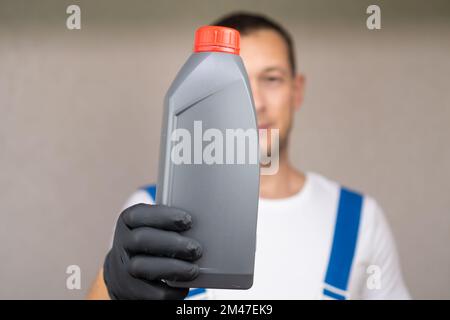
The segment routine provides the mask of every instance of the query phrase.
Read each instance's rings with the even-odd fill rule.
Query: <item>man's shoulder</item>
[[[321,198],[332,198],[336,199],[336,206],[338,203],[342,190],[344,190],[348,193],[352,193],[362,198],[362,205],[361,209],[366,220],[370,221],[377,218],[375,217],[383,214],[380,206],[375,198],[371,195],[351,186],[346,185],[315,172],[307,172],[307,179],[310,179],[311,188],[313,189],[315,193],[321,195]]]
[[[318,192],[326,194],[334,194],[340,191],[341,186],[338,182],[324,176],[318,173],[309,171],[305,173],[306,177],[307,184],[308,184]]]
[[[347,190],[353,193],[359,194],[362,197],[366,198],[371,202],[375,201],[373,197],[361,190],[350,185],[344,184],[337,181],[315,172],[307,172],[306,174],[308,179],[310,179],[315,188],[320,188],[324,192],[337,192],[343,189]]]
[[[342,195],[341,191],[344,190],[347,192],[353,193],[362,198],[361,199],[359,230],[360,240],[363,243],[371,243],[377,234],[385,234],[389,232],[389,226],[383,210],[379,203],[372,195],[345,185],[325,177],[316,173],[311,173],[311,175],[315,189],[320,188],[320,192],[322,192],[330,194],[335,193],[336,203],[336,212],[339,205],[340,196]]]

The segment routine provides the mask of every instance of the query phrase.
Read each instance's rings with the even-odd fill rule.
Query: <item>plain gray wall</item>
[[[0,298],[83,298],[103,259],[110,239],[114,221],[127,197],[137,187],[155,180],[163,96],[173,78],[190,53],[195,29],[234,9],[256,10],[274,17],[286,26],[295,37],[299,67],[307,76],[306,102],[297,115],[291,143],[291,156],[298,168],[315,171],[372,195],[381,203],[395,234],[407,283],[414,298],[450,298],[450,151],[449,147],[450,127],[450,5],[448,1],[247,1],[45,1],[33,2],[0,0]],[[374,2],[382,8],[382,31],[369,31],[365,25],[365,8]],[[81,5],[83,29],[71,32],[65,28],[66,7],[73,3]],[[82,268],[82,291],[66,290],[66,267],[73,263]]]

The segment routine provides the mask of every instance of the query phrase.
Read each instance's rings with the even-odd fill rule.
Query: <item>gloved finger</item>
[[[190,229],[192,222],[192,218],[188,213],[181,209],[160,205],[150,205],[141,203],[130,207],[126,209],[122,212],[121,217],[126,225],[132,229],[144,226],[173,231],[184,231]]]
[[[132,230],[124,243],[124,247],[129,254],[143,254],[176,258],[191,261],[199,259],[202,254],[202,247],[196,240],[183,236],[176,232],[172,231],[167,231],[153,228],[144,227],[138,228]]]
[[[132,257],[128,265],[128,272],[134,277],[148,281],[160,280],[185,281],[190,281],[196,278],[199,273],[199,269],[198,265],[181,260],[162,257],[158,257],[139,255]]]

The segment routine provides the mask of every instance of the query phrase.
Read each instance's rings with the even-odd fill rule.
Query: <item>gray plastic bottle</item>
[[[182,234],[199,241],[203,249],[203,256],[195,262],[200,266],[200,275],[193,281],[186,282],[176,281],[167,281],[169,285],[177,287],[204,288],[247,289],[253,285],[253,279],[256,245],[256,234],[259,188],[259,161],[250,162],[252,155],[258,159],[259,145],[255,109],[248,79],[239,51],[239,32],[233,29],[214,26],[206,26],[198,29],[196,33],[194,52],[183,66],[166,94],[160,146],[160,155],[156,203],[181,208],[190,213],[193,219],[192,228]],[[256,134],[256,148],[250,148],[250,143],[246,144],[246,161],[242,163],[226,164],[226,148],[223,152],[224,163],[207,164],[203,160],[194,164],[195,142],[194,121],[201,121],[203,132],[211,128],[218,129],[223,135],[223,145],[226,146],[226,129],[254,130]],[[177,141],[172,141],[172,134],[175,129],[186,129],[192,137],[191,164],[173,162],[172,149]],[[201,145],[202,149],[211,142],[203,141]]]

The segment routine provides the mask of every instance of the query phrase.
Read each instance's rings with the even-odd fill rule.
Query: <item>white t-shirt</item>
[[[268,199],[260,198],[258,211],[257,234],[257,246],[255,260],[254,283],[249,290],[226,290],[220,289],[192,290],[191,299],[323,299],[329,298],[323,294],[325,274],[327,270],[334,233],[340,189],[340,185],[316,173],[307,172],[304,186],[300,192],[287,198],[277,199]],[[345,294],[348,299],[410,299],[409,293],[403,281],[394,240],[381,208],[373,198],[364,196],[355,251],[348,284],[348,288]],[[128,207],[138,203],[154,204],[152,197],[145,190],[139,190],[130,197],[125,206]]]

